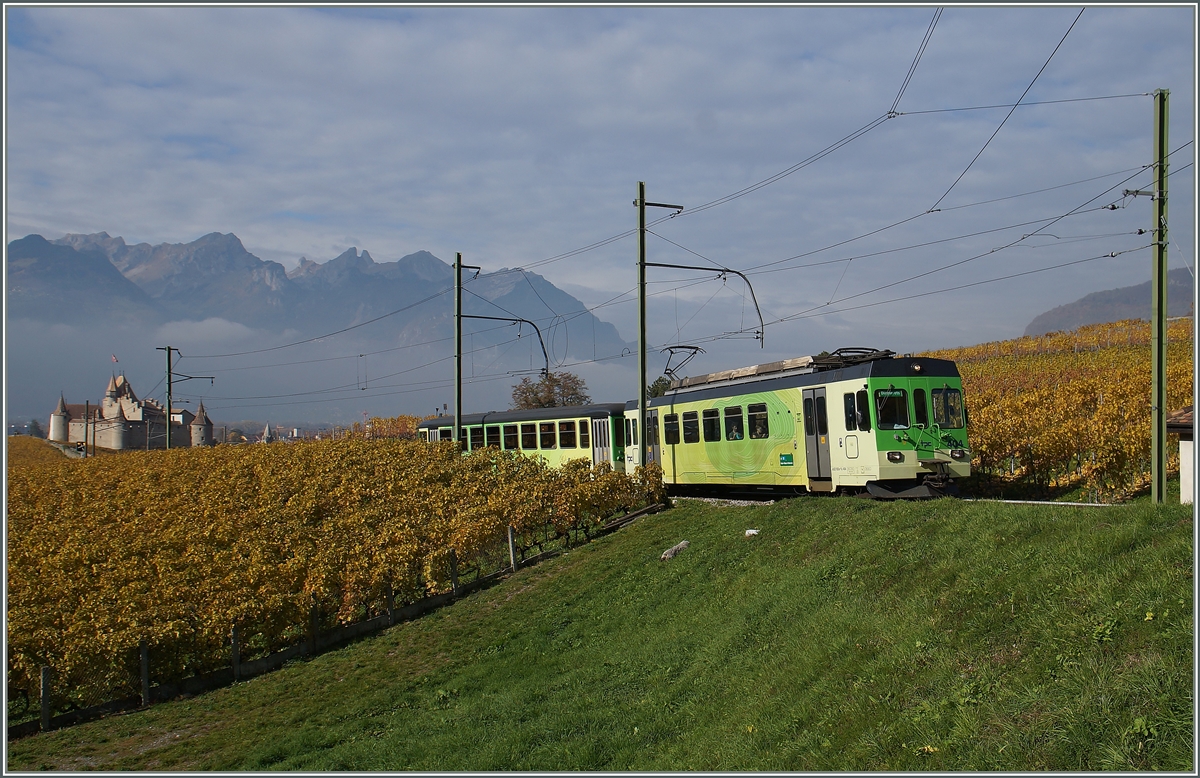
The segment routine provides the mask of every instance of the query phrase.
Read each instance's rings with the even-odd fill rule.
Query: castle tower
[[[100,430],[97,436],[101,440],[96,445],[114,450],[123,450],[127,448],[129,443],[128,436],[129,431],[126,417],[123,412],[121,405],[117,402],[114,415],[99,423]]]
[[[213,446],[213,426],[211,420],[208,418],[202,401],[198,405],[196,417],[192,421],[190,425],[191,447],[209,446]]]
[[[60,399],[55,411],[51,414],[48,434],[49,440],[62,443],[68,442],[68,427],[69,415],[66,407],[65,400],[61,394]]]
[[[274,442],[278,437],[270,429],[269,423],[267,423],[264,429],[264,432],[262,436],[261,442],[265,443]]]

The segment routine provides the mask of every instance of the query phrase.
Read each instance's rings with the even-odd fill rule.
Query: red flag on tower
[[[114,353],[111,357],[113,363],[118,363],[118,360]]]

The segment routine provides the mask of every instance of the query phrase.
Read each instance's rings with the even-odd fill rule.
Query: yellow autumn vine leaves
[[[522,534],[541,530],[548,522],[561,531],[593,525],[620,508],[631,509],[663,498],[661,474],[655,467],[629,476],[583,462],[552,470],[539,460],[493,449],[460,456],[447,444],[347,438],[342,440],[144,452],[10,469],[8,485],[8,631],[9,685],[35,692],[40,666],[49,664],[66,683],[117,687],[130,678],[122,659],[144,639],[153,647],[164,672],[229,662],[225,642],[235,622],[270,650],[294,641],[313,604],[344,621],[357,617],[364,603],[381,601],[389,584],[401,604],[447,586],[450,548],[465,565],[505,538],[509,524]]]
[[[1151,358],[1149,321],[1128,320],[1109,324],[1091,325],[1069,333],[1060,332],[924,354],[956,361],[962,376],[970,422],[970,440],[975,456],[974,467],[1002,480],[1021,480],[1047,486],[1082,486],[1108,498],[1122,498],[1144,487],[1149,480]],[[1193,346],[1192,319],[1180,319],[1168,324],[1167,410],[1192,405]],[[1169,469],[1178,469],[1178,449],[1170,448]]]

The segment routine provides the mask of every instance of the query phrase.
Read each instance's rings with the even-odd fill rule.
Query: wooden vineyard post
[[[314,604],[310,610],[309,620],[308,653],[313,656],[317,653],[319,622],[319,613],[318,606]]]
[[[50,727],[51,711],[50,694],[51,696],[51,667],[47,666],[41,666],[40,693],[40,723],[42,731],[49,731]]]
[[[141,693],[143,708],[151,705],[150,686],[149,663],[149,654],[148,643],[146,640],[142,640],[139,647],[140,659]]]
[[[456,552],[452,547],[449,552],[451,578],[452,584],[452,594],[456,599],[459,595],[460,589],[459,585],[458,568],[458,562]]]
[[[391,582],[388,582],[386,589],[386,602],[389,626],[394,625],[395,623],[394,600],[394,591]]]
[[[240,630],[238,624],[233,624],[231,632],[231,655],[233,676],[235,682],[240,680]]]
[[[515,572],[517,568],[516,552],[514,531],[511,525],[507,528],[508,538],[508,544],[510,555],[510,563],[512,571]]]

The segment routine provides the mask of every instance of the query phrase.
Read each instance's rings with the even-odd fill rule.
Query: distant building
[[[138,399],[124,375],[112,377],[100,403],[70,404],[62,396],[50,417],[49,440],[62,443],[83,443],[110,450],[157,449],[166,448],[167,414],[162,405],[150,398]],[[212,424],[201,404],[196,415],[185,409],[171,409],[171,447],[186,447],[213,444]]]

